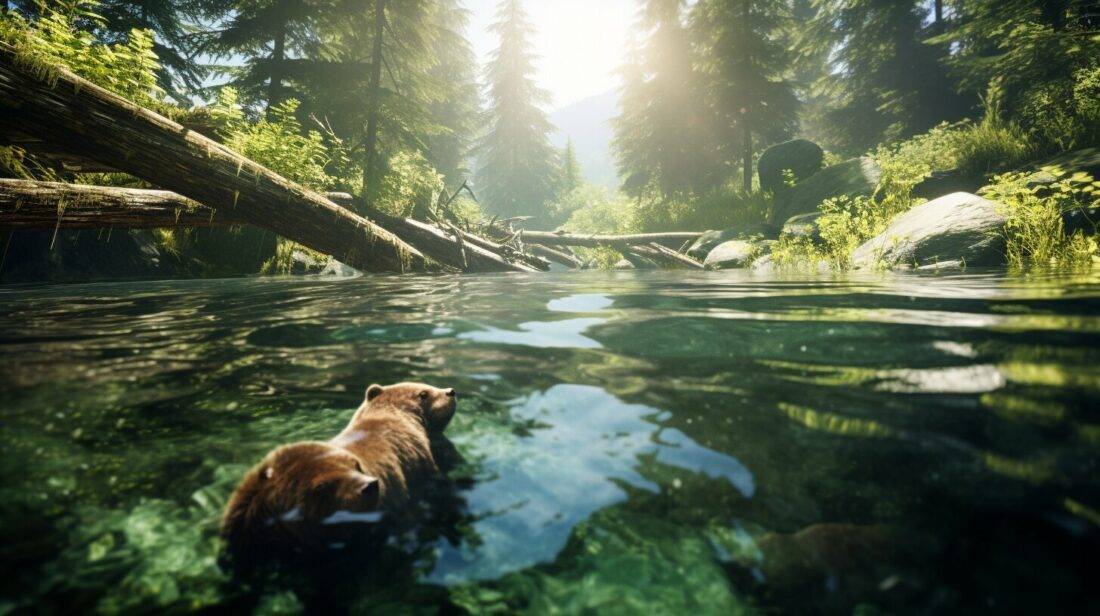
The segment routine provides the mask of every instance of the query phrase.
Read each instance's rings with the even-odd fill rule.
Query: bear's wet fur
[[[410,501],[424,497],[443,477],[433,452],[433,442],[446,442],[440,435],[455,413],[456,392],[420,383],[400,383],[388,386],[370,385],[364,400],[344,430],[330,441],[293,443],[275,449],[245,475],[231,497],[223,515],[222,531],[231,559],[246,567],[289,552],[300,554],[322,551],[333,545],[344,545],[351,533],[374,525]]]

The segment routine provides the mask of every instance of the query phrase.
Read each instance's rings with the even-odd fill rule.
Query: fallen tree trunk
[[[162,116],[130,102],[67,71],[44,66],[37,59],[22,57],[8,45],[0,45],[0,111],[7,123],[17,125],[19,130],[81,157],[93,159],[204,204],[229,213],[365,271],[429,270],[431,263],[420,251],[373,223],[243,157],[229,149]]]
[[[245,220],[212,209],[172,192],[166,191],[92,186],[22,180],[0,179],[0,229],[33,229],[56,228],[74,229],[110,227],[125,228],[205,227],[244,224]]]
[[[552,248],[550,246],[546,246],[535,244],[531,244],[529,248],[533,254],[568,267],[575,269],[580,269],[584,265],[582,261],[570,253]]]
[[[693,240],[701,236],[702,232],[674,232],[620,235],[585,235],[560,232],[545,232],[523,231],[521,236],[525,242],[531,244],[594,247],[602,245],[643,245],[656,242],[663,245],[670,244],[677,246],[688,240]]]
[[[526,272],[539,271],[536,267],[523,263],[510,262],[486,244],[493,244],[487,240],[461,242],[462,238],[469,240],[469,235],[461,235],[457,238],[450,236],[440,228],[415,219],[393,216],[374,209],[368,212],[369,218],[407,242],[417,246],[441,262],[461,270],[475,272],[521,271]],[[354,206],[354,197],[347,193],[327,193],[326,196],[336,203],[350,207]]]
[[[631,250],[640,254],[657,262],[689,269],[696,269],[700,270],[705,269],[703,264],[688,256],[679,252],[656,243],[651,243],[644,246],[632,246]]]

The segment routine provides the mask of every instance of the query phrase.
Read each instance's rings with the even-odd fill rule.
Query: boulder
[[[636,269],[635,265],[632,262],[625,258],[622,258],[613,265],[613,270],[632,270]]]
[[[781,236],[800,238],[807,238],[814,242],[821,242],[820,229],[818,225],[818,220],[822,214],[821,212],[812,212],[810,213],[797,215],[790,218],[784,223],[781,232]]]
[[[708,253],[703,265],[708,269],[734,269],[747,267],[761,254],[761,246],[757,243],[745,240],[730,240],[719,245]]]
[[[354,268],[334,259],[331,258],[319,274],[320,276],[344,278],[359,276],[360,272]]]
[[[821,147],[810,141],[802,139],[796,139],[767,148],[762,154],[758,163],[758,174],[761,191],[777,192],[787,188],[784,171],[789,170],[793,175],[796,182],[803,181],[821,170],[824,157],[824,153]]]
[[[775,196],[772,217],[772,221],[784,221],[795,215],[817,211],[821,203],[827,199],[844,196],[853,197],[871,195],[876,188],[881,174],[881,169],[871,158],[865,157],[852,159],[826,168],[803,181]]]
[[[947,171],[935,171],[914,186],[911,192],[911,196],[931,200],[949,194],[957,192],[976,192],[987,183],[983,174],[956,170]]]
[[[765,238],[774,238],[778,236],[778,231],[775,226],[765,223],[744,225],[728,229],[707,231],[694,241],[685,253],[698,260],[704,260],[709,253],[717,246],[730,240],[739,239],[747,240]]]
[[[942,197],[911,209],[894,219],[887,230],[857,248],[852,255],[852,264],[856,267],[865,267],[880,263],[888,267],[909,266],[921,267],[956,261],[969,265],[1003,265],[1005,242],[1004,230],[1006,219],[1003,209],[998,203],[967,193],[959,192]]]

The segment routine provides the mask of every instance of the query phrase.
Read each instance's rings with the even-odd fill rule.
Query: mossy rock
[[[714,248],[723,243],[732,240],[773,239],[778,237],[778,229],[773,225],[765,223],[750,224],[723,230],[715,230],[707,231],[694,241],[686,252],[691,257],[702,262]]]
[[[857,248],[852,255],[852,263],[857,267],[866,267],[878,264],[888,267],[920,267],[957,262],[972,266],[1004,265],[1005,233],[1006,218],[1001,205],[972,194],[960,192],[945,196],[916,207],[897,217],[884,232]]]
[[[794,216],[788,219],[784,224],[781,231],[781,236],[797,238],[807,238],[816,243],[821,241],[820,230],[818,220],[823,214],[819,211]]]
[[[817,211],[824,200],[843,196],[852,197],[872,195],[877,186],[881,175],[881,169],[871,158],[864,157],[853,159],[825,168],[811,177],[783,191],[775,197],[772,217],[772,221],[785,221],[793,216]]]
[[[706,257],[704,264],[705,268],[714,270],[723,269],[738,269],[747,268],[762,255],[770,252],[770,247],[774,242],[770,240],[757,241],[741,240],[730,240],[715,247]]]
[[[793,175],[795,181],[799,182],[812,176],[821,170],[824,158],[824,153],[821,147],[810,141],[803,139],[797,139],[769,147],[762,154],[758,163],[758,173],[761,191],[777,192],[787,188],[783,172],[788,169]]]

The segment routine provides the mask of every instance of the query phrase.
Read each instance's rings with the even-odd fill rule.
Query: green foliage
[[[614,135],[613,146],[623,190],[630,197],[650,199],[682,198],[703,193],[721,182],[722,164],[715,157],[710,133],[716,122],[708,123],[704,96],[705,88],[698,71],[691,34],[683,23],[683,0],[649,0],[643,5],[637,33],[642,39],[640,46],[632,50],[621,70],[620,111],[613,121]]]
[[[540,105],[548,100],[548,93],[537,86],[534,77],[534,58],[530,41],[534,33],[519,0],[503,0],[498,8],[497,21],[492,28],[499,37],[499,45],[486,70],[488,85],[488,129],[478,146],[480,157],[477,186],[487,211],[495,216],[538,215],[555,195],[557,180],[557,155],[549,141],[552,126]]]
[[[104,19],[95,12],[99,4],[90,0],[78,0],[70,5],[45,6],[36,19],[30,20],[12,11],[0,14],[0,40],[16,49],[18,61],[47,78],[56,73],[57,68],[64,68],[94,83],[144,106],[157,106],[163,93],[157,82],[157,72],[161,66],[153,50],[154,38],[150,31],[132,30],[125,41],[109,44],[100,43],[92,32],[77,28],[80,21],[101,27]]]
[[[567,220],[559,227],[565,230],[574,232],[608,234],[621,234],[634,232],[636,228],[633,203],[624,196],[617,194],[609,194],[605,189],[585,185],[565,195],[551,207],[556,217],[566,216]]]
[[[636,204],[635,220],[639,230],[648,232],[669,231],[692,231],[702,229],[724,229],[738,226],[756,224],[769,219],[773,200],[769,194],[757,192],[746,194],[728,186],[713,189],[695,199],[641,200]]]
[[[562,153],[560,169],[561,184],[559,188],[559,193],[563,194],[567,194],[575,190],[582,185],[583,180],[579,164],[577,160],[575,150],[572,139],[568,139],[566,146]]]
[[[296,117],[298,102],[294,100],[287,100],[273,107],[268,117],[253,123],[238,121],[231,126],[226,146],[290,180],[316,190],[328,190],[336,180],[326,172],[326,167],[332,162],[332,158],[321,134],[316,131],[305,131]],[[220,95],[218,107],[232,109],[236,106],[235,92],[231,89],[224,89]]]
[[[928,3],[911,0],[851,0],[844,2],[817,0],[817,13],[800,40],[806,57],[817,59],[829,53],[832,61],[815,84],[824,99],[820,130],[830,147],[852,153],[869,150],[880,142],[905,138],[928,129],[942,121],[959,118],[966,112],[972,99],[958,96],[940,60],[948,55],[944,45],[925,44],[924,20],[928,17]]]
[[[1006,252],[1010,266],[1020,270],[1050,267],[1087,267],[1100,260],[1096,237],[1079,231],[1071,235],[1066,235],[1063,219],[1064,212],[1100,205],[1100,183],[1085,172],[1079,172],[1071,175],[1056,167],[1045,167],[1038,173],[1047,177],[1037,182],[1034,174],[1018,172],[997,176],[990,185],[980,191],[982,195],[1004,205],[1007,214],[1006,235]]]
[[[719,161],[742,161],[742,167],[752,168],[753,138],[765,146],[787,139],[794,130],[799,102],[794,93],[794,86],[787,77],[793,61],[784,36],[790,15],[787,2],[774,0],[702,0],[693,7],[691,16],[698,52],[700,70],[707,94],[708,113]]]
[[[375,204],[381,210],[394,215],[415,217],[421,219],[427,219],[435,200],[444,189],[443,178],[420,152],[400,152],[391,158],[386,174],[380,178],[380,184]]]
[[[1058,80],[1040,84],[1023,94],[1020,114],[1022,123],[1027,127],[1029,133],[1047,150],[1064,151],[1100,143],[1100,69],[1100,65],[1077,70],[1070,79]]]

